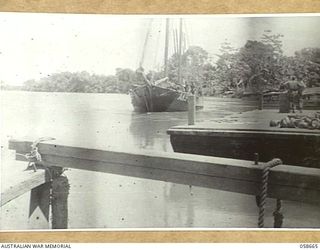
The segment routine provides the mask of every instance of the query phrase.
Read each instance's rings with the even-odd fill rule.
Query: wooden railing
[[[61,221],[51,228],[66,228],[68,182],[60,176],[61,168],[70,168],[101,172],[149,179],[216,189],[257,196],[260,192],[261,180],[261,171],[264,166],[261,162],[256,166],[254,162],[248,161],[178,153],[145,151],[129,152],[111,151],[62,145],[51,143],[40,143],[38,148],[43,160],[36,163],[39,169],[35,172],[31,170],[24,173],[24,180],[8,189],[2,191],[1,206],[25,192],[37,189],[43,189],[43,185],[50,182],[53,195],[60,194],[55,199],[55,205],[57,209],[65,209],[62,213],[56,212],[54,221]],[[320,169],[307,168],[298,166],[280,165],[270,170],[267,196],[273,198],[310,203],[320,205]],[[30,150],[31,141],[10,140],[8,147],[20,154],[27,154]],[[17,155],[17,160],[26,160],[21,155]],[[38,196],[37,206],[44,197]],[[54,177],[52,172],[54,168]],[[58,183],[62,181],[63,185]]]

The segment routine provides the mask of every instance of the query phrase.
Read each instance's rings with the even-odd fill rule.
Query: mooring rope
[[[27,169],[29,169],[32,167],[34,171],[37,171],[36,162],[41,162],[42,160],[41,154],[39,153],[38,146],[39,143],[44,141],[55,140],[55,138],[49,137],[42,137],[32,143],[31,145],[31,149],[30,153],[24,154],[16,153],[16,155],[19,155],[24,157],[29,161]]]
[[[262,176],[261,191],[259,197],[259,213],[258,224],[259,228],[263,228],[264,226],[265,207],[267,195],[268,180],[270,169],[278,165],[282,164],[282,162],[281,160],[276,158],[266,163],[262,171]],[[278,202],[278,199],[277,201],[277,208],[274,214],[280,213],[281,206],[281,202]],[[275,219],[275,223],[276,225],[276,221]]]
[[[274,228],[281,228],[283,223],[283,219],[284,217],[282,213],[281,212],[281,201],[282,200],[278,199],[276,201],[276,209],[273,213],[274,219]]]

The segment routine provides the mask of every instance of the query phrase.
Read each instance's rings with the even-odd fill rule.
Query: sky
[[[162,65],[163,57],[165,17],[169,17],[171,30],[178,27],[179,16],[106,15],[72,14],[4,13],[0,13],[0,82],[11,85],[19,85],[30,79],[39,79],[53,73],[68,71],[74,72],[81,71],[87,71],[91,73],[107,75],[114,74],[117,68],[127,68],[136,69],[139,65],[144,50],[145,55],[143,65],[147,69],[157,69]],[[189,15],[183,17],[183,25],[187,35],[187,44],[200,46],[206,50],[212,55],[218,54],[221,43],[227,40],[234,48],[240,48],[249,40],[258,40],[265,30],[271,30],[275,34],[279,33],[283,34],[283,48],[286,55],[293,55],[295,51],[308,47],[320,47],[320,15],[294,16],[288,15],[284,16],[266,16],[260,17],[256,16],[208,15]],[[170,53],[173,53],[173,30],[170,41]],[[149,29],[149,37],[144,49],[145,40]]]

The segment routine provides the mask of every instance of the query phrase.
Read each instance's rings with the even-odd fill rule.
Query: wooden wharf
[[[182,184],[216,189],[256,196],[260,194],[261,180],[261,174],[265,164],[256,164],[252,161],[179,153],[146,151],[127,152],[116,150],[107,150],[66,145],[58,141],[42,142],[37,146],[42,158],[41,162],[36,162],[37,171],[31,170],[25,171],[21,170],[21,161],[27,161],[22,155],[30,151],[31,140],[9,140],[9,148],[16,151],[16,161],[12,168],[19,167],[20,171],[16,181],[12,182],[10,178],[4,180],[6,188],[1,189],[1,206],[22,194],[31,190],[30,207],[30,214],[39,206],[44,216],[49,220],[48,207],[52,205],[52,229],[67,228],[68,202],[69,185],[65,176],[61,175],[63,168],[71,168],[129,176]],[[279,199],[303,202],[320,205],[320,169],[297,166],[291,166],[282,164],[270,169],[269,175],[267,197]]]

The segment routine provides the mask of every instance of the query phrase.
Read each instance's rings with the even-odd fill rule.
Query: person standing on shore
[[[302,112],[303,106],[303,102],[302,95],[303,91],[306,87],[306,85],[302,82],[304,81],[298,81],[296,77],[295,76],[291,76],[290,80],[284,83],[283,87],[288,91],[288,95],[290,106],[291,109],[294,114],[295,112],[295,108]]]

